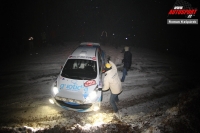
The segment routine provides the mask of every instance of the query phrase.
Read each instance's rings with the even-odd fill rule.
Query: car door
[[[103,81],[104,77],[103,78],[104,74],[102,74],[102,73],[104,66],[104,61],[101,54],[101,51],[98,51],[98,63],[99,71],[98,69],[99,73],[99,79],[100,83],[99,84],[99,88],[102,88],[103,86],[103,85],[104,79]]]

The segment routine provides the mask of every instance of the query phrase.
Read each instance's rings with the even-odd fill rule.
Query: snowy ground
[[[109,104],[109,91],[103,93],[103,99],[101,111],[96,112],[82,113],[71,111],[67,111],[49,103],[48,100],[50,97],[50,87],[58,74],[68,55],[78,46],[79,42],[70,42],[63,45],[41,48],[34,52],[39,54],[28,55],[30,54],[17,56],[9,58],[5,64],[1,65],[0,86],[0,97],[1,101],[0,108],[0,132],[55,132],[110,132],[135,132],[154,133],[180,131],[196,132],[198,125],[190,124],[189,118],[185,116],[184,111],[186,110],[185,105],[192,105],[199,110],[199,105],[193,105],[193,101],[197,102],[199,94],[199,86],[196,68],[192,61],[188,61],[184,58],[173,56],[167,53],[162,53],[138,47],[133,47],[131,50],[133,57],[133,62],[132,67],[127,76],[125,82],[122,83],[124,92],[119,95],[120,102],[118,106],[122,115],[122,121],[120,121],[114,117],[112,110]],[[101,46],[107,55],[111,56],[111,60],[117,64],[120,79],[122,75],[121,70],[122,67],[121,62],[123,55],[121,51],[123,47],[116,49],[108,45],[106,46]],[[198,115],[194,110],[193,115]],[[193,121],[199,122],[199,118]]]

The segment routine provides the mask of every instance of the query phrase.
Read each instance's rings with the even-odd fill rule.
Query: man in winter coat
[[[132,55],[130,51],[129,52],[129,47],[126,46],[124,49],[125,50],[124,55],[124,59],[121,61],[124,63],[123,70],[123,74],[121,80],[121,82],[124,82],[125,78],[127,74],[127,72],[130,68],[132,63]]]
[[[106,63],[105,66],[105,75],[103,89],[101,90],[105,91],[109,89],[110,89],[111,93],[110,98],[110,103],[113,109],[116,116],[117,117],[120,119],[122,119],[119,117],[121,117],[117,107],[116,104],[116,102],[119,102],[118,96],[122,91],[121,81],[120,80],[118,74],[116,65],[112,62],[111,61],[107,61],[110,63]]]

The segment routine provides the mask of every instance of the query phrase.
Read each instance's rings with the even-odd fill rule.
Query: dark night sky
[[[98,38],[103,30],[107,31],[109,36],[115,33],[116,35],[125,36],[129,35],[133,38],[132,41],[136,45],[149,45],[149,47],[161,47],[162,44],[164,48],[183,49],[191,49],[197,47],[196,43],[199,43],[199,38],[197,41],[197,31],[198,33],[197,25],[167,25],[168,13],[173,6],[176,0],[167,1],[169,0],[150,0],[152,1],[141,0],[86,0],[35,0],[17,1],[13,0],[3,0],[1,6],[1,11],[3,18],[3,24],[1,24],[3,31],[3,35],[2,39],[5,45],[10,45],[17,40],[19,41],[27,38],[33,35],[36,39],[40,37],[40,33],[44,31],[48,34],[52,33],[52,30],[58,36],[60,40],[72,41],[77,39],[82,33],[89,38],[87,39]],[[187,0],[193,7],[197,8],[198,3]]]

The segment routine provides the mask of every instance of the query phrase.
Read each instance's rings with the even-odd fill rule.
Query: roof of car
[[[93,47],[97,46],[100,47],[100,44],[99,43],[91,42],[83,42],[79,45],[82,46],[95,46]]]
[[[96,55],[97,48],[93,47],[77,47],[73,53],[71,54],[70,58],[85,58],[90,59],[97,56]],[[90,57],[92,58],[89,58]]]

